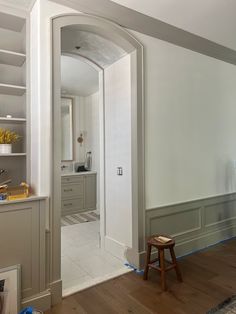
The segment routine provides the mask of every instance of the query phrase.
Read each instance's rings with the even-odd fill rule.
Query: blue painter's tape
[[[143,275],[144,271],[145,270],[138,270],[134,265],[130,264],[129,264],[127,261],[124,265],[130,269],[132,269],[135,273],[139,275]]]
[[[213,244],[209,245],[206,247],[198,250],[192,251],[188,253],[177,257],[177,259],[181,259],[188,256],[195,254],[199,252],[202,252],[221,243],[224,243],[230,240],[236,239],[236,236],[235,236],[233,237],[232,237],[225,239]]]

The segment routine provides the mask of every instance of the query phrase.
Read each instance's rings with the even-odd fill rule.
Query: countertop
[[[63,177],[68,176],[75,176],[86,175],[97,174],[97,172],[95,171],[86,171],[84,172],[67,172],[61,173],[62,178]]]
[[[28,197],[23,199],[12,200],[8,201],[9,200],[4,200],[0,201],[0,205],[5,205],[17,203],[29,202],[36,201],[45,200],[49,197],[44,196],[40,196],[32,195]]]

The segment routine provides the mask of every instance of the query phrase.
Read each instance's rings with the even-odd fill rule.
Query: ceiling
[[[225,46],[236,50],[236,0],[154,0],[112,0],[112,1],[153,17],[187,31],[208,39]]]
[[[97,65],[102,68],[104,68],[110,65],[124,56],[126,53],[123,49],[115,44],[111,41],[99,35],[90,32],[79,30],[78,29],[79,26],[73,25],[75,26],[66,27],[62,29],[62,52],[67,52],[74,53],[87,58],[92,61]],[[74,47],[80,47],[79,50]]]
[[[74,95],[81,96],[87,96],[92,94],[98,91],[99,86],[98,77],[98,71],[88,64],[87,63],[72,57],[66,56],[61,56],[61,73],[62,89],[61,87],[62,94]]]
[[[236,0],[152,0],[112,0],[114,2],[128,7],[180,28],[208,39],[225,46],[236,50],[236,20],[235,16],[236,8]],[[28,11],[36,0],[0,0],[0,4],[23,9]],[[103,5],[111,0],[94,0],[97,5]]]
[[[36,0],[0,0],[0,5],[3,4],[1,5],[5,5],[15,8],[22,9],[28,11],[32,6]]]

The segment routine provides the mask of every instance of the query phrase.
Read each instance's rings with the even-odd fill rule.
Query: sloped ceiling
[[[234,0],[157,0],[111,0],[114,2],[122,5],[170,24],[215,42],[222,45],[236,50],[236,1]]]
[[[190,32],[230,48],[236,50],[236,20],[235,16],[236,8],[236,0],[152,0],[94,0],[94,6],[101,6],[106,4],[104,3],[113,2],[126,6],[132,9],[153,17]],[[31,8],[35,0],[0,0],[0,4],[16,7],[27,10]],[[60,3],[60,0],[50,0],[52,1]]]
[[[61,89],[62,95],[65,94],[81,96],[87,96],[92,94],[98,91],[98,71],[88,64],[77,59],[67,56],[61,56],[61,77],[62,87]]]

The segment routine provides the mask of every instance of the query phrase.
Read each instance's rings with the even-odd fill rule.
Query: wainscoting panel
[[[171,234],[176,237],[191,232],[198,230],[201,228],[201,221],[200,208],[196,208],[186,211],[182,211],[171,214],[170,213],[166,215],[157,215],[153,217],[150,218],[149,223],[149,230],[150,234],[155,234],[155,230],[159,230],[159,233],[165,234]]]
[[[1,251],[0,268],[21,264],[21,285],[22,289],[21,294],[23,299],[28,298],[41,292],[42,291],[46,290],[45,283],[45,209],[46,211],[45,200],[41,198],[32,201],[29,199],[13,202],[2,202],[0,206],[0,243]]]
[[[190,253],[229,238],[236,236],[236,193],[204,199],[173,205],[160,207],[146,210],[146,237],[155,234],[166,234],[170,235],[176,239],[176,252],[178,256]]]

